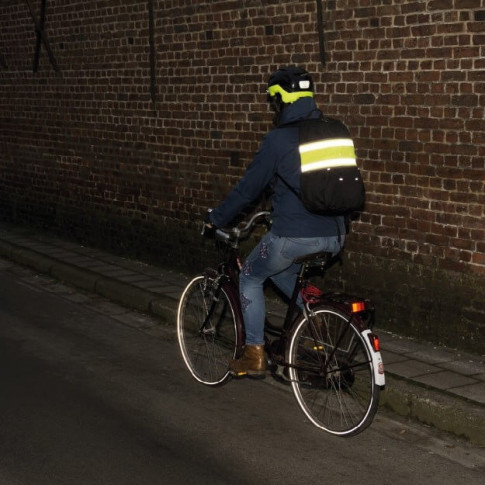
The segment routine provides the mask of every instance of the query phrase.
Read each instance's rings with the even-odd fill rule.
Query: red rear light
[[[320,297],[322,296],[323,292],[318,288],[308,283],[302,290],[301,294],[304,301],[310,303],[317,303]]]
[[[351,309],[352,313],[356,313],[361,312],[365,310],[365,303],[361,301],[357,302],[352,302],[351,305]]]
[[[371,333],[370,332],[368,336],[372,347],[376,352],[380,352],[380,344],[377,335]]]

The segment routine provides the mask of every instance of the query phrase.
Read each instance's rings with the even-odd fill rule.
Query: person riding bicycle
[[[240,297],[246,333],[245,347],[242,357],[229,363],[230,370],[233,374],[264,378],[266,369],[266,361],[264,355],[264,338],[265,302],[263,285],[268,278],[285,294],[290,297],[301,265],[293,263],[296,257],[323,251],[337,253],[342,249],[345,232],[344,218],[319,215],[306,210],[298,196],[288,185],[298,190],[300,173],[299,130],[295,122],[307,119],[319,118],[323,115],[314,102],[314,87],[312,78],[307,71],[299,67],[288,66],[280,68],[269,77],[267,92],[269,101],[275,113],[274,128],[265,135],[256,154],[244,175],[222,203],[216,208],[207,212],[205,221],[209,226],[223,227],[229,224],[241,211],[258,198],[268,185],[272,190],[272,227],[263,237],[244,262],[240,275]],[[279,176],[287,182],[283,184]]]

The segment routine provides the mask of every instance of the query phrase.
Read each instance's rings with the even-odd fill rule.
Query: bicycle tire
[[[237,345],[237,329],[234,309],[225,290],[216,283],[214,279],[205,274],[196,277],[186,286],[179,303],[177,315],[177,330],[178,340],[183,359],[189,371],[196,380],[206,385],[215,386],[223,383],[230,377],[228,361],[235,358]],[[210,310],[212,315],[207,318]]]
[[[309,320],[304,318],[297,324],[291,334],[287,358],[289,363],[289,374],[293,392],[302,411],[315,426],[331,434],[341,436],[352,436],[361,432],[371,424],[378,407],[380,388],[375,381],[374,366],[369,350],[357,325],[349,323],[350,315],[340,310],[327,306],[321,306],[313,310],[316,315]]]

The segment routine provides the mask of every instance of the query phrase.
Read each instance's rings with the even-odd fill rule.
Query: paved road
[[[183,367],[171,329],[148,317],[127,310],[95,296],[78,292],[0,260],[0,459],[0,485],[141,484],[306,484],[310,483],[367,484],[482,484],[485,468],[485,452],[417,425],[397,421],[381,412],[373,426],[363,434],[351,439],[333,438],[307,424],[288,390],[269,383],[241,380],[213,390],[195,383]]]

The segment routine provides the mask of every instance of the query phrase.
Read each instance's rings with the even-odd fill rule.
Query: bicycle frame
[[[308,284],[306,274],[311,268],[318,267],[323,273],[341,257],[323,252],[318,254],[304,256],[294,261],[302,265],[289,301],[282,327],[278,328],[265,319],[265,349],[271,361],[276,364],[285,368],[297,366],[288,363],[285,353],[287,340],[294,325],[298,298],[301,293],[305,301],[304,291]],[[373,308],[368,301],[342,294],[330,293],[325,294],[313,286],[319,293],[306,301],[303,308],[303,316],[310,321],[314,315],[312,307],[324,304],[337,308],[350,315],[342,332],[331,353],[321,364],[318,375],[326,375],[330,372],[328,368],[345,336],[348,327],[353,323],[360,332],[366,335],[366,340],[372,350],[375,338],[370,329],[373,323]],[[239,275],[242,265],[238,251],[240,237],[252,228],[256,219],[269,213],[261,212],[254,215],[244,228],[240,229],[235,228],[230,232],[216,230],[216,238],[221,241],[231,246],[230,254],[226,262],[220,264],[217,271],[210,269],[206,269],[206,274],[213,278],[219,278],[219,288],[223,287],[231,302],[236,313],[238,321],[238,343],[236,353],[237,357],[241,356],[244,348],[245,333],[242,312],[239,295]],[[355,312],[352,305],[358,303],[358,309],[362,306],[367,313],[366,323],[361,317],[362,310]],[[382,368],[382,362],[379,355],[374,362],[374,352],[369,352],[377,370]],[[383,373],[376,375],[376,381],[383,385]],[[273,342],[268,338],[267,334],[277,337]],[[315,372],[315,368],[303,370]],[[314,334],[312,338],[317,341],[318,337]]]
[[[313,425],[336,436],[352,436],[361,432],[370,425],[378,409],[380,390],[385,384],[384,371],[377,338],[372,332],[373,308],[369,301],[349,295],[333,292],[325,293],[310,283],[312,271],[317,268],[323,273],[339,258],[323,252],[295,258],[294,262],[301,265],[282,321],[275,324],[265,319],[265,348],[269,361],[269,369],[274,377],[280,377],[290,383],[292,391],[300,408]],[[216,386],[226,383],[233,375],[230,362],[242,356],[245,346],[245,331],[239,292],[239,278],[242,268],[238,252],[240,240],[250,232],[257,218],[268,213],[257,213],[242,229],[215,230],[216,238],[226,244],[229,250],[223,262],[214,269],[208,268],[188,283],[180,299],[177,314],[177,337],[184,362],[194,378],[202,384]]]
[[[307,368],[301,364],[297,366],[290,364],[282,353],[286,348],[286,340],[290,333],[295,323],[295,311],[297,307],[296,303],[299,295],[302,294],[308,282],[306,278],[306,274],[312,265],[307,261],[303,261],[302,266],[298,275],[293,292],[288,305],[282,329],[280,329],[276,347],[279,351],[279,353],[273,351],[273,347],[267,338],[265,348],[271,360],[286,368],[291,367],[321,375],[328,375],[328,371],[329,363],[334,361],[335,354],[339,348],[346,334],[348,328],[353,322],[362,331],[363,324],[360,319],[356,319],[354,313],[351,313],[342,332],[331,353],[321,362],[321,366],[318,372],[313,368]],[[303,316],[310,321],[315,315],[311,307],[326,304],[347,311],[348,309],[339,302],[332,299],[333,293],[323,294],[306,302],[303,307]],[[325,253],[327,257],[326,261],[318,264],[324,272],[334,261],[329,253]],[[312,337],[316,346],[317,345],[318,337],[311,328]],[[277,335],[273,326],[271,330],[272,335]],[[352,357],[352,352],[348,354]]]

